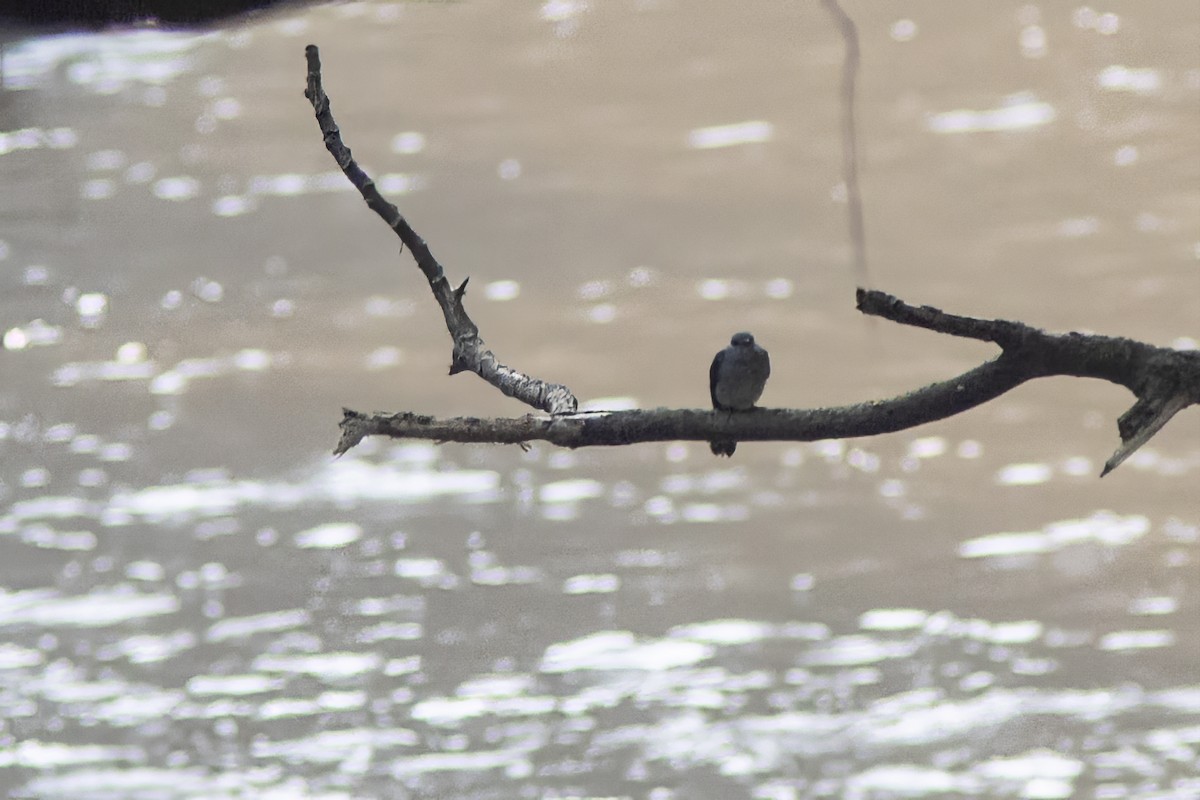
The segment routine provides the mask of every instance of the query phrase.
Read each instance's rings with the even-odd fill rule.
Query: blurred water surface
[[[742,446],[731,462],[684,443],[577,452],[368,441],[340,460],[330,458],[341,407],[510,416],[527,411],[471,376],[445,377],[450,344],[419,272],[332,165],[303,96],[305,43],[320,44],[334,110],[355,153],[458,279],[470,274],[469,308],[502,361],[569,386],[597,407],[705,406],[707,362],[735,330],[751,329],[773,356],[765,404],[807,407],[887,396],[961,371],[991,355],[984,345],[862,320],[853,309],[837,131],[841,41],[818,3],[479,2],[361,3],[291,10],[212,32],[135,31],[8,38],[0,117],[0,788],[14,798],[437,798],[1194,797],[1200,794],[1200,424],[1193,408],[1109,478],[1097,479],[1130,396],[1111,384],[1061,379],[1036,382],[956,419],[876,440]],[[1187,3],[1088,5],[848,3],[862,34],[863,181],[873,283],[919,304],[1196,348],[1200,315],[1200,7]]]

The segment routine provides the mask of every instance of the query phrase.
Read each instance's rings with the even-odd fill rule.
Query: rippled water
[[[1097,479],[1130,398],[1113,385],[1065,379],[1035,382],[964,416],[890,437],[809,445],[743,444],[730,462],[684,442],[581,452],[370,441],[333,460],[340,407],[511,415],[526,411],[471,376],[444,377],[450,348],[421,276],[329,161],[303,95],[304,44],[319,43],[335,112],[354,151],[457,277],[472,276],[469,308],[502,361],[570,386],[593,408],[705,405],[707,362],[733,330],[753,329],[775,366],[763,403],[807,407],[889,395],[963,370],[991,354],[980,344],[860,320],[853,309],[837,136],[840,41],[817,4],[499,3],[356,4],[288,11],[219,32],[138,31],[12,39],[3,48],[0,150],[0,789],[16,798],[798,798],[841,797],[1188,798],[1200,795],[1200,499],[1200,425],[1192,408],[1111,476]],[[1200,10],[1192,3],[1109,8],[908,3],[848,8],[862,27],[864,186],[873,281],[910,301],[1061,329],[1091,329],[1182,348],[1197,347],[1200,240]]]

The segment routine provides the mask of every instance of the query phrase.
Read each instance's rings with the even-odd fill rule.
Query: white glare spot
[[[94,179],[85,182],[81,189],[81,196],[85,199],[97,200],[109,198],[115,193],[115,186],[112,180],[106,179]]]
[[[728,280],[720,279],[707,279],[700,282],[697,287],[698,294],[705,300],[723,300],[730,296],[732,287]]]
[[[1022,485],[1034,485],[1048,482],[1053,474],[1050,465],[1038,463],[1008,464],[997,473],[996,482],[1001,485],[1017,486]]]
[[[965,440],[960,442],[956,450],[956,454],[959,458],[968,459],[972,459],[979,458],[982,454],[982,446],[977,440]]]
[[[82,323],[85,327],[94,327],[99,325],[107,311],[108,299],[103,293],[85,293],[78,297],[75,304]]]
[[[115,170],[124,166],[125,160],[125,156],[120,150],[111,149],[92,152],[87,158],[86,163],[87,169],[99,171],[106,170]]]
[[[301,17],[295,17],[277,23],[276,27],[280,34],[284,36],[294,37],[302,34],[309,29],[309,21]]]
[[[20,331],[20,336],[24,338],[26,346],[43,346],[57,344],[62,339],[62,329],[57,326],[49,325],[39,318],[31,321],[22,328],[15,329]]]
[[[8,256],[10,252],[10,248],[7,242],[3,240],[0,240],[0,261],[5,260]]]
[[[294,538],[296,545],[301,548],[314,548],[327,549],[343,547],[361,538],[363,532],[361,527],[353,523],[329,523],[305,530],[296,534]]]
[[[1175,613],[1178,608],[1178,602],[1175,598],[1168,596],[1150,596],[1133,599],[1129,604],[1127,612],[1133,615],[1163,615]]]
[[[912,40],[917,34],[918,28],[915,22],[910,19],[900,19],[893,23],[890,30],[890,35],[892,39],[898,42],[907,42]]]
[[[24,349],[28,344],[28,338],[23,330],[19,327],[15,327],[7,330],[3,338],[3,345],[4,349],[13,351]]]
[[[202,76],[198,81],[197,86],[197,93],[202,96],[209,97],[215,96],[223,91],[225,86],[224,80],[220,76],[214,75]]]
[[[160,302],[160,306],[165,310],[173,310],[178,308],[182,302],[182,293],[178,290],[169,290],[163,297]]]
[[[934,133],[949,134],[1026,130],[1048,124],[1056,118],[1056,110],[1049,103],[1037,101],[1031,93],[1021,93],[1007,97],[1000,108],[977,111],[964,109],[955,110],[929,115],[925,126]]]
[[[393,195],[403,194],[420,189],[423,185],[420,178],[401,173],[390,173],[380,176],[376,183],[382,193]]]
[[[379,295],[371,295],[364,304],[365,311],[368,316],[380,318],[387,317],[403,317],[412,314],[415,306],[412,300],[406,299],[401,300]]]
[[[199,277],[192,283],[191,290],[194,295],[205,302],[214,303],[221,301],[223,297],[223,287],[219,282],[207,279],[203,277]]]
[[[366,360],[366,367],[370,370],[380,370],[397,366],[402,362],[402,352],[399,348],[391,346],[384,346],[376,349],[369,354]]]
[[[70,447],[71,452],[78,454],[86,454],[96,452],[100,445],[100,441],[95,435],[89,434],[82,434],[75,437],[72,441]]]
[[[116,354],[116,361],[123,364],[134,364],[142,362],[146,359],[147,351],[146,345],[141,342],[134,341],[123,344],[119,347]]]
[[[1119,147],[1114,156],[1114,163],[1118,166],[1127,166],[1136,162],[1140,156],[1137,147],[1130,145]]]
[[[197,133],[206,134],[214,132],[217,127],[217,120],[212,114],[204,113],[197,117],[194,127]]]
[[[881,465],[881,458],[877,455],[857,448],[853,448],[847,455],[847,464],[854,468],[867,473],[874,473],[878,471]]]
[[[279,196],[295,196],[304,193],[307,189],[308,177],[303,175],[291,173],[271,176],[257,176],[251,179],[250,188],[252,192],[264,194],[271,194]]]
[[[1058,234],[1065,238],[1081,238],[1094,234],[1099,231],[1100,223],[1096,217],[1084,217],[1064,220],[1058,226]]]
[[[669,463],[679,463],[685,461],[688,457],[689,453],[687,444],[682,442],[675,442],[667,445],[664,456]]]
[[[153,190],[156,197],[165,200],[179,201],[191,199],[199,193],[199,183],[196,179],[189,176],[177,176],[161,179],[154,184]]]
[[[232,195],[227,195],[214,200],[211,212],[220,217],[231,217],[241,215],[253,210],[254,204],[252,199],[244,196]]]
[[[684,506],[683,511],[683,518],[689,522],[715,522],[720,521],[722,514],[722,510],[720,504],[710,503],[691,503]]]
[[[612,322],[617,317],[617,309],[615,305],[608,303],[601,303],[591,307],[588,312],[588,317],[592,322],[600,324],[606,324]]]
[[[887,608],[883,609],[873,609],[860,615],[859,620],[859,628],[863,630],[884,631],[899,631],[916,629],[922,627],[929,616],[928,612],[919,609],[905,608]]]
[[[792,296],[794,286],[791,280],[784,278],[778,278],[768,281],[765,287],[765,293],[769,298],[776,299],[786,299]]]
[[[381,22],[396,22],[402,18],[403,9],[401,3],[385,3],[374,8],[374,13],[375,19]]]
[[[117,462],[128,461],[132,456],[133,450],[129,444],[121,442],[114,442],[102,446],[97,454],[98,459],[104,461]]]
[[[930,458],[939,456],[945,453],[947,448],[947,443],[945,439],[939,436],[918,438],[909,444],[908,454],[910,457],[921,458]]]
[[[155,173],[155,168],[150,162],[140,162],[130,166],[124,173],[124,180],[130,184],[143,184],[149,182],[153,177]]]
[[[544,484],[539,491],[539,499],[544,503],[570,503],[585,499],[590,499],[603,496],[604,492],[604,485],[596,480],[586,479],[571,479]]]
[[[484,288],[484,294],[486,299],[494,301],[507,301],[512,300],[519,296],[520,290],[520,283],[514,280],[499,280],[486,284]]]
[[[277,318],[287,318],[292,316],[295,310],[294,303],[290,299],[282,298],[274,302],[271,307],[271,315]]]
[[[1149,212],[1142,212],[1137,215],[1135,222],[1136,226],[1139,231],[1144,233],[1163,230],[1165,226],[1164,220],[1157,216]]]
[[[424,149],[426,141],[424,135],[418,132],[402,132],[393,137],[391,144],[391,148],[394,153],[407,155],[421,152]]]
[[[46,284],[49,279],[49,271],[46,267],[38,265],[34,265],[25,267],[23,275],[23,283],[28,286],[41,286]],[[6,256],[6,247],[0,241],[0,261]]]
[[[693,149],[714,149],[752,143],[768,142],[773,136],[773,127],[769,122],[757,120],[738,123],[693,129],[687,136],[687,145]]]
[[[183,393],[187,386],[187,380],[185,376],[173,369],[158,375],[150,382],[149,393],[156,395],[178,395]]]
[[[1019,35],[1019,44],[1022,56],[1032,59],[1044,57],[1047,51],[1047,44],[1045,30],[1037,25],[1031,25],[1022,29]]]
[[[501,179],[506,180],[512,180],[521,176],[522,168],[518,160],[509,158],[501,162],[498,167],[498,174]]]
[[[815,583],[814,576],[810,573],[798,573],[791,578],[790,585],[791,591],[807,591],[811,590]]]
[[[644,266],[638,266],[631,270],[627,279],[630,286],[641,288],[648,285],[654,281],[654,272],[651,268]]]
[[[233,360],[235,367],[240,370],[254,372],[263,371],[269,368],[273,360],[269,353],[260,349],[248,348],[239,351],[234,355]]]
[[[1094,468],[1091,460],[1085,457],[1079,456],[1066,459],[1061,465],[1060,468],[1063,473],[1070,476],[1077,477],[1087,476],[1093,473]]]
[[[577,460],[577,456],[573,451],[567,450],[560,450],[550,453],[547,463],[551,469],[570,469],[574,467]]]
[[[1116,651],[1146,649],[1172,646],[1175,642],[1175,633],[1169,630],[1130,630],[1109,633],[1102,637],[1099,643],[1099,649],[1107,651]]]
[[[148,424],[150,429],[158,431],[164,430],[172,426],[175,420],[174,414],[165,410],[161,410],[153,413],[150,417]]]
[[[1103,35],[1112,35],[1119,31],[1120,23],[1118,14],[1107,12],[1098,16],[1093,25],[1093,29]]]
[[[587,3],[582,0],[547,0],[541,7],[539,14],[543,20],[551,22],[563,22],[587,9]]]
[[[601,280],[595,280],[584,283],[580,286],[578,290],[579,297],[584,300],[597,300],[610,294],[612,290],[612,286],[609,281]]]
[[[227,120],[235,118],[239,116],[241,112],[241,105],[239,101],[234,98],[225,97],[214,102],[211,109],[213,116],[219,119]]]
[[[1151,68],[1129,68],[1122,65],[1111,65],[1100,72],[1097,79],[1099,88],[1110,91],[1125,91],[1143,95],[1155,93],[1161,88],[1162,80],[1158,70]]]
[[[70,128],[54,128],[46,131],[46,145],[52,149],[68,149],[74,147],[78,141],[78,134]]]
[[[26,470],[21,475],[20,482],[23,487],[30,488],[40,488],[46,486],[50,480],[50,474],[48,470],[39,467]]]
[[[609,593],[616,592],[620,587],[620,577],[614,574],[579,574],[564,580],[563,593],[571,595]]]

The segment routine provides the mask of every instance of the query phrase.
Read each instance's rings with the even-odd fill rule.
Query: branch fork
[[[458,442],[520,444],[540,439],[563,447],[612,446],[665,441],[706,441],[722,437],[744,441],[803,441],[870,436],[907,429],[957,414],[993,399],[1031,379],[1057,375],[1097,378],[1126,386],[1138,399],[1117,421],[1122,444],[1104,466],[1102,477],[1117,467],[1183,409],[1200,403],[1200,352],[1166,349],[1130,339],[1077,333],[1051,334],[1020,322],[974,318],[947,313],[931,306],[913,306],[883,291],[858,289],[857,306],[864,314],[941,333],[991,342],[1001,347],[1000,355],[954,378],[925,386],[898,397],[833,408],[809,409],[760,408],[737,414],[716,413],[708,409],[663,409],[576,413],[579,404],[569,387],[524,374],[501,363],[485,345],[463,304],[469,278],[452,289],[444,269],[395,205],[385,200],[343,142],[322,83],[318,47],[307,46],[307,97],[311,103],[327,149],[369,206],[390,226],[416,261],[440,307],[453,344],[450,374],[472,371],[505,394],[550,415],[487,419],[468,417],[442,419],[410,412],[366,414],[343,408],[342,433],[334,455],[342,455],[370,435]],[[865,260],[859,251],[860,264],[865,273]],[[854,230],[861,237],[861,220]]]

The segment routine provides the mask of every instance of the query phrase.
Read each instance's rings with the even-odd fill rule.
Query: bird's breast
[[[739,410],[746,410],[752,408],[762,394],[768,373],[765,359],[745,356],[738,354],[732,357],[727,356],[723,362],[714,393],[717,401],[723,407]]]

